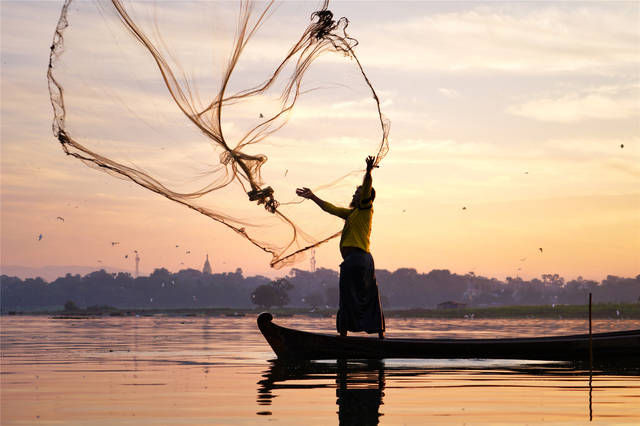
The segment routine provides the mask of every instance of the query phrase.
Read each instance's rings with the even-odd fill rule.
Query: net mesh
[[[381,112],[380,101],[355,52],[357,41],[347,34],[348,19],[335,19],[326,1],[315,11],[307,3],[207,2],[127,2],[118,0],[86,2],[65,0],[55,31],[48,70],[49,90],[54,113],[53,132],[65,153],[116,177],[126,179],[227,226],[259,248],[271,254],[270,266],[280,267],[294,263],[309,250],[337,236],[342,226],[340,219],[327,215],[295,195],[295,186],[311,186],[322,198],[348,202],[352,188],[361,177],[361,170],[352,170],[368,155],[375,155],[377,166],[388,151],[389,122]]]

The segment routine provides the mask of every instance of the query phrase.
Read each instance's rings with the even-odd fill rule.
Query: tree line
[[[232,273],[204,274],[197,270],[187,269],[172,273],[161,267],[149,275],[135,278],[130,273],[109,273],[102,269],[83,276],[68,274],[51,282],[38,278],[25,280],[4,275],[0,277],[0,303],[2,312],[59,309],[70,301],[80,308],[95,306],[111,306],[119,308],[143,308],[147,309],[228,307],[241,308],[282,306],[318,308],[336,308],[339,300],[339,275],[337,271],[321,268],[313,272],[293,268],[288,276],[275,280],[260,275],[245,277],[240,268]],[[591,291],[595,303],[613,302],[620,303],[640,302],[640,274],[633,279],[609,275],[600,282],[579,278],[568,281],[556,274],[544,274],[539,278],[529,280],[508,277],[503,281],[470,273],[463,275],[444,270],[433,270],[427,273],[420,273],[410,268],[401,268],[395,271],[376,270],[382,303],[385,308],[405,309],[416,308],[433,308],[443,301],[457,301],[471,307],[521,305],[565,304],[585,304]]]

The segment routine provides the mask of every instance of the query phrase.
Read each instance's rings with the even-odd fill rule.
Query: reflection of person
[[[338,365],[336,394],[337,398],[339,425],[354,425],[373,426],[379,424],[380,408],[384,394],[385,381],[384,376],[384,363],[369,365],[360,370],[350,371],[344,360],[339,360]]]
[[[256,415],[273,415],[268,409],[276,398],[285,400],[291,391],[299,392],[305,389],[309,390],[316,389],[326,390],[331,378],[335,377],[339,425],[378,425],[381,414],[380,409],[383,402],[385,383],[385,367],[383,362],[379,360],[368,360],[364,363],[349,363],[344,360],[338,360],[336,364],[310,362],[293,364],[287,361],[274,360],[262,375],[263,379],[259,381],[257,402],[260,408]]]
[[[366,171],[362,185],[358,186],[352,198],[349,208],[337,207],[319,198],[308,188],[300,188],[295,191],[299,196],[312,200],[325,211],[344,219],[345,223],[341,234],[340,249],[343,259],[340,268],[340,296],[339,309],[337,317],[337,328],[340,335],[346,336],[348,331],[364,331],[368,333],[378,333],[380,338],[384,338],[385,323],[379,298],[379,294],[375,274],[374,262],[369,250],[371,229],[375,191],[372,186],[372,178],[371,173],[374,166],[374,157],[369,156],[366,160]]]

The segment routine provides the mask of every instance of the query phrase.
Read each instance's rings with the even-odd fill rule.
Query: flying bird
[[[65,221],[63,217],[59,216],[55,219],[62,221],[63,222]]]
[[[128,254],[124,256],[125,259],[129,258],[128,257]]]
[[[286,177],[288,173],[288,169],[286,169],[284,176]]]
[[[261,112],[259,115],[259,118],[264,118],[263,114]]]
[[[174,246],[177,248],[180,246],[177,244]]]
[[[187,249],[186,254],[190,254],[191,253],[189,249],[188,251]]]
[[[620,148],[624,148],[624,144],[622,144],[621,143]]]
[[[467,209],[465,205],[464,207],[463,205],[462,210],[466,210]]]
[[[543,252],[543,248],[539,248],[539,250],[542,254]]]

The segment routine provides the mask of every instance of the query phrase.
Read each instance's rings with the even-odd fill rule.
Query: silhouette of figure
[[[384,394],[384,363],[371,359],[368,366],[360,371],[349,371],[346,361],[338,359],[337,385],[336,392],[339,422],[340,425],[378,425],[381,414],[379,410]]]
[[[340,275],[339,288],[340,298],[337,319],[337,329],[341,336],[346,336],[348,331],[364,331],[368,333],[378,333],[380,338],[384,338],[385,323],[380,301],[378,288],[375,276],[375,268],[373,258],[369,250],[371,229],[375,191],[372,185],[372,178],[371,174],[375,161],[375,157],[369,156],[366,160],[366,170],[362,185],[357,187],[353,195],[349,208],[338,207],[317,197],[309,188],[303,187],[296,190],[297,195],[313,201],[323,210],[345,220],[340,242],[340,249],[343,260],[340,266]]]

